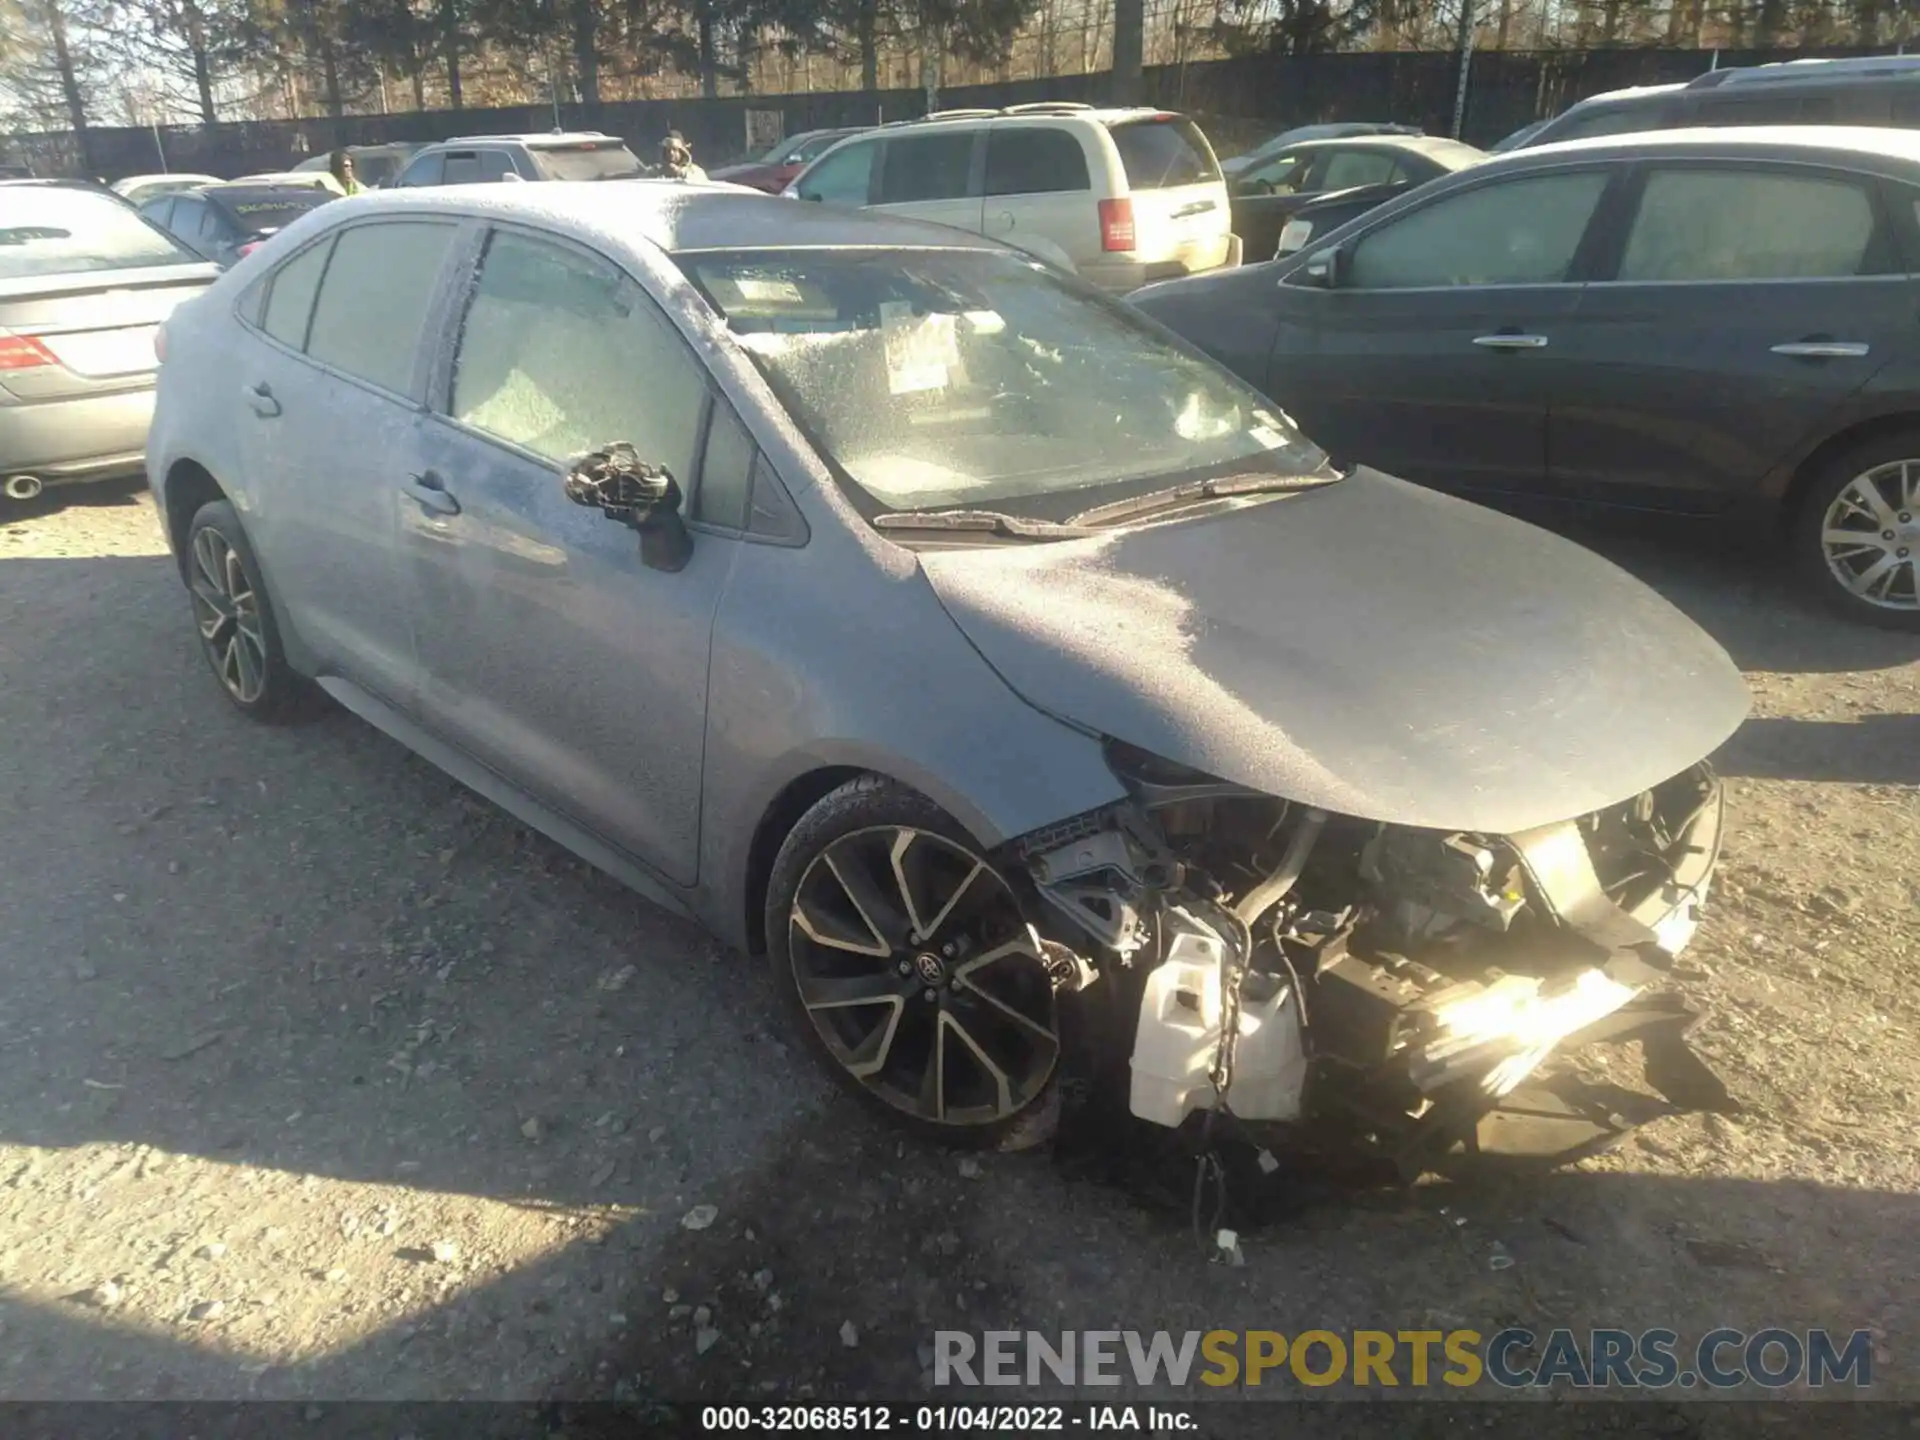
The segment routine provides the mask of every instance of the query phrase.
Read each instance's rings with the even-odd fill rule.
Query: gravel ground
[[[1246,1239],[1244,1268],[1203,1264],[1183,1222],[1031,1156],[962,1161],[901,1138],[832,1093],[786,1036],[759,969],[620,889],[344,713],[286,731],[250,727],[227,708],[192,644],[186,604],[143,493],[116,489],[0,517],[0,1117],[0,1398],[391,1399],[918,1396],[934,1328],[1551,1328],[1872,1327],[1878,1396],[1920,1399],[1920,1163],[1913,1116],[1920,1093],[1920,641],[1831,623],[1783,597],[1762,563],[1628,536],[1596,541],[1714,630],[1752,680],[1757,712],[1720,757],[1732,784],[1724,886],[1682,973],[1690,995],[1714,1009],[1697,1042],[1749,1108],[1739,1120],[1663,1120],[1613,1155],[1539,1182],[1477,1182],[1321,1206]]]

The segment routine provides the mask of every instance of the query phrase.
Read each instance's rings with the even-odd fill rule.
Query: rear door
[[[1194,122],[1178,114],[1160,113],[1115,123],[1108,127],[1122,162],[1130,192],[1138,260],[1149,268],[1149,280],[1158,267],[1168,275],[1214,268],[1225,261],[1231,225],[1228,191],[1212,149]]]
[[[1101,252],[1101,227],[1085,150],[1077,133],[1062,126],[1026,123],[997,125],[985,130],[984,227],[987,234],[1009,245],[1038,252],[1055,246],[1074,262]]]
[[[428,366],[422,341],[441,297],[442,279],[462,223],[442,216],[369,221],[336,230],[280,265],[272,277],[255,332],[232,368],[245,464],[260,501],[248,520],[272,573],[276,598],[329,674],[345,677],[399,709],[410,709],[418,685],[412,631],[401,599],[395,536],[398,511],[422,483],[414,477]]]
[[[886,213],[953,227],[981,234],[983,215],[979,162],[986,135],[984,127],[953,130],[929,124],[923,131],[898,133],[883,141],[873,208]]]
[[[1297,267],[1280,286],[1280,318],[1267,389],[1337,461],[1368,464],[1412,480],[1469,493],[1533,492],[1545,480],[1547,415],[1554,370],[1578,301],[1584,244],[1614,172],[1592,165],[1545,172],[1529,171],[1450,191],[1385,219],[1346,243],[1347,277],[1339,288],[1315,288]]]
[[[1550,482],[1554,493],[1570,499],[1709,512],[1749,500],[1768,471],[1812,439],[1885,365],[1915,349],[1916,302],[1881,186],[1874,178],[1809,164],[1707,160],[1648,164],[1635,178],[1627,219],[1567,329],[1550,425]]]

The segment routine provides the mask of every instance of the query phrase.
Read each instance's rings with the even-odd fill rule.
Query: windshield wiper
[[[1158,511],[1175,508],[1200,500],[1265,493],[1283,493],[1309,490],[1333,483],[1342,478],[1338,473],[1308,475],[1237,475],[1189,482],[1089,509],[1073,516],[1068,523],[1075,527],[1096,527]]]
[[[879,529],[977,532],[1021,539],[1057,539],[1083,537],[1094,532],[1083,526],[1019,517],[986,510],[950,510],[925,512],[903,511],[886,513],[871,521]]]

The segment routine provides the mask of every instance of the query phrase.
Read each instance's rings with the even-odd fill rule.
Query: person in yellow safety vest
[[[331,153],[329,167],[331,173],[340,186],[345,195],[350,196],[364,193],[364,188],[355,177],[354,165],[350,154],[344,149],[336,149]]]

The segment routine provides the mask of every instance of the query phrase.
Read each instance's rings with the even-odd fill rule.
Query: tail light
[[[242,243],[236,250],[237,257],[243,258],[249,255],[265,242],[258,240]]]
[[[58,362],[37,338],[0,332],[0,371],[15,371],[54,365]]]
[[[153,347],[157,363],[164,364],[166,349],[166,326],[162,324],[155,327],[153,338]]]
[[[1136,242],[1134,215],[1130,198],[1103,199],[1099,203],[1099,213],[1103,251],[1111,252],[1135,250]]]

